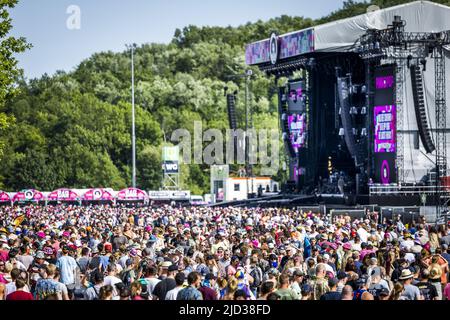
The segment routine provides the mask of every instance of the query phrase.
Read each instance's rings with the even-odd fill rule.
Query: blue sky
[[[33,44],[33,48],[27,52],[17,56],[20,67],[24,69],[26,78],[38,77],[45,73],[52,74],[57,70],[71,71],[83,60],[95,52],[111,50],[116,52],[125,50],[125,43],[135,43],[139,44],[152,42],[169,43],[176,28],[182,28],[190,24],[199,25],[236,26],[250,21],[265,20],[284,14],[318,18],[342,7],[343,0],[198,0],[19,0],[19,4],[11,12],[14,28],[11,34],[25,37]],[[76,5],[81,9],[80,29],[73,30],[67,29],[66,22],[70,15],[66,12],[69,5]]]

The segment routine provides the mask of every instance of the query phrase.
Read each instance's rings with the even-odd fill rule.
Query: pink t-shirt
[[[4,250],[0,250],[0,261],[2,261],[6,262],[8,260],[9,256],[8,251]]]
[[[445,299],[450,300],[450,283],[448,283],[445,288],[443,292],[443,295],[447,298]]]

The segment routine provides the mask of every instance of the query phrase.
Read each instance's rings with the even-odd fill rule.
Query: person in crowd
[[[341,300],[353,300],[354,293],[353,292],[353,288],[349,285],[345,285],[342,289],[341,296]]]
[[[194,271],[190,273],[189,274],[187,278],[188,282],[188,286],[184,289],[180,290],[177,296],[177,300],[203,300],[203,298],[201,292],[197,289],[200,285],[201,281],[201,276],[198,272]]]
[[[320,300],[341,300],[342,296],[337,290],[337,288],[339,281],[337,278],[330,278],[328,282],[328,286],[330,290],[321,296]]]
[[[182,290],[184,286],[184,284],[186,277],[184,273],[182,272],[178,272],[175,276],[176,287],[168,291],[166,295],[165,300],[177,300],[177,296],[180,290]]]
[[[370,211],[359,219],[345,214],[332,218],[318,212],[284,208],[206,207],[178,207],[171,205],[138,206],[112,205],[77,206],[57,204],[50,206],[0,206],[0,216],[3,226],[0,233],[0,298],[4,299],[17,291],[30,292],[34,300],[100,300],[104,299],[121,300],[210,300],[268,300],[272,299],[321,300],[421,300],[449,299],[450,295],[448,262],[450,257],[448,249],[450,235],[448,226],[431,227],[425,220],[405,224],[402,215],[380,221],[376,213]],[[19,226],[14,225],[15,218],[24,211],[28,213]],[[23,290],[16,286],[20,279],[27,279]]]
[[[26,280],[20,277],[18,278],[17,278],[15,282],[16,290],[6,296],[6,300],[34,300],[32,294],[26,291]]]
[[[290,285],[290,278],[288,274],[283,274],[280,276],[279,285],[279,289],[275,292],[280,298],[280,300],[298,300],[300,299],[296,291],[291,288]]]

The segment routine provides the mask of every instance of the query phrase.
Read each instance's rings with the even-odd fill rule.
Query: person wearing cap
[[[412,285],[413,276],[414,276],[410,269],[403,269],[399,279],[402,282],[404,289],[401,295],[405,300],[423,300],[423,299],[417,286]]]
[[[356,288],[357,288],[354,292],[353,300],[374,300],[374,298],[372,294],[368,291],[369,282],[370,278],[366,275],[361,275],[356,281]]]
[[[440,255],[436,254],[431,257],[431,263],[429,267],[430,276],[429,279],[430,283],[435,286],[438,294],[438,300],[442,300],[442,288],[443,288],[442,284],[446,284],[447,280],[448,264],[445,259],[443,259]]]
[[[337,273],[336,277],[338,280],[339,281],[337,285],[337,292],[342,293],[343,288],[344,288],[347,283],[348,279],[350,279],[350,277],[347,273],[342,270],[339,270]]]
[[[202,293],[203,300],[218,300],[218,296],[219,296],[218,292],[216,289],[216,283],[217,277],[212,273],[208,273],[205,277],[205,278],[200,287],[198,290]]]
[[[175,275],[178,271],[178,266],[173,264],[170,264],[167,268],[167,276],[159,282],[157,283],[152,292],[153,296],[158,298],[158,300],[165,300],[165,299],[167,292],[173,289],[177,286],[175,279]]]
[[[75,259],[69,255],[69,247],[65,246],[62,251],[62,255],[57,261],[56,266],[60,272],[61,282],[66,285],[69,293],[69,297],[72,297],[75,286],[76,279],[75,279],[77,264]]]
[[[378,300],[389,300],[389,298],[391,295],[390,291],[388,290],[390,289],[382,288],[378,293]]]
[[[310,284],[306,283],[302,285],[301,290],[301,300],[314,300],[313,293],[314,295],[314,291],[313,287]]]
[[[381,274],[381,269],[380,267],[376,267],[372,269],[370,269],[370,277],[371,281],[368,290],[374,297],[375,300],[378,300],[380,296],[380,292],[384,289],[388,290],[389,294],[390,293],[389,286],[386,280],[382,279]]]

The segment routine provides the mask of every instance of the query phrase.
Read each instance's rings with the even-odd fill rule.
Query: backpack
[[[262,273],[261,269],[257,266],[256,266],[251,270],[250,274],[253,278],[254,280],[252,284],[251,283],[251,287],[255,288],[260,286],[262,282]]]
[[[131,275],[130,277],[131,270],[126,270],[121,273],[121,277],[120,278],[124,285],[128,287],[129,286],[131,285]]]
[[[95,287],[95,285],[93,288],[96,295],[97,296],[92,299],[94,300],[100,300],[99,297],[99,293]]]

